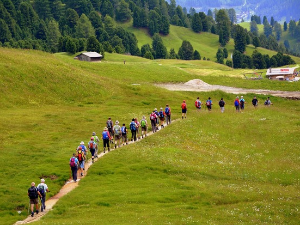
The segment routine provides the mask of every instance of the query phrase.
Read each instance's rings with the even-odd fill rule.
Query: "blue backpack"
[[[130,130],[135,131],[136,130],[136,126],[135,122],[132,121],[130,124]]]
[[[121,128],[122,134],[126,134],[126,127],[124,126]]]
[[[165,110],[165,112],[168,116],[169,114],[169,107],[166,107]]]
[[[162,118],[164,117],[163,111],[160,111],[159,113],[159,117]]]
[[[108,134],[108,132],[107,131],[103,131],[102,135],[103,139],[109,139]]]
[[[235,106],[239,106],[239,102],[235,100],[234,104]]]

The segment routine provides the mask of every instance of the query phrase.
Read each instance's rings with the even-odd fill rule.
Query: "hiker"
[[[143,116],[141,122],[140,121],[141,127],[141,129],[142,139],[145,134],[145,138],[147,135],[147,121],[145,117],[146,116]]]
[[[265,106],[269,106],[274,104],[270,101],[270,97],[267,97],[266,101],[264,103]]]
[[[81,169],[81,176],[83,176],[83,172],[85,164],[84,165],[85,160],[85,156],[83,151],[82,148],[83,147],[79,147],[77,151],[77,156],[76,156],[78,160],[80,171]]]
[[[36,213],[37,215],[39,212],[38,201],[38,197],[39,195],[41,199],[42,197],[42,196],[38,190],[35,186],[35,183],[33,182],[32,181],[31,186],[28,190],[28,195],[30,200],[31,216],[32,218],[34,215],[34,207],[35,205]]]
[[[116,120],[115,125],[113,127],[114,136],[115,144],[115,148],[116,150],[117,146],[120,147],[121,137],[121,128],[119,124],[119,122],[120,121]]]
[[[201,110],[201,106],[202,104],[200,100],[199,101],[199,97],[198,96],[195,102],[195,106],[199,112]]]
[[[258,102],[259,102],[256,97],[255,95],[254,98],[252,100],[252,105],[256,108],[258,106]]]
[[[74,155],[70,158],[70,162],[69,162],[72,174],[72,179],[73,177],[74,182],[77,182],[77,174],[78,164],[78,160],[75,153],[72,154]]]
[[[81,141],[79,146],[77,148],[77,152],[80,146],[81,148],[81,149],[83,152],[85,156],[86,159],[87,153],[87,149],[83,141]]]
[[[240,104],[239,97],[237,96],[234,102],[234,105],[236,109],[236,112],[240,112]]]
[[[225,109],[225,104],[226,104],[224,100],[223,99],[222,97],[220,101],[219,100],[219,104],[221,111],[221,113],[223,113]]]
[[[94,137],[91,137],[91,139],[88,143],[88,147],[90,151],[92,158],[92,163],[94,163],[94,157],[97,145],[95,141],[94,142]]]
[[[132,133],[131,141],[136,141],[137,140],[136,135],[136,128],[137,126],[135,122],[135,119],[133,118],[130,124],[131,135]]]
[[[156,115],[156,130],[158,130],[159,120],[159,114],[157,110],[157,108],[155,108],[154,111]]]
[[[100,141],[98,137],[98,135],[97,137],[95,132],[93,132],[92,135],[93,138],[94,136],[94,142],[96,143],[95,154],[94,154],[97,159],[98,157],[98,149],[99,141]]]
[[[166,104],[165,112],[167,124],[167,126],[170,122],[171,124],[171,110],[168,104]]]
[[[137,139],[140,139],[140,132],[138,131],[140,131],[139,127],[140,129],[140,124],[137,118],[135,118],[136,127],[136,131]]]
[[[186,119],[187,106],[186,102],[184,99],[182,105],[181,103],[182,115],[182,120],[185,116]]]
[[[128,144],[127,133],[128,131],[124,122],[122,128],[121,126],[122,138],[122,143],[124,146],[126,142],[126,146]]]
[[[244,109],[245,103],[246,103],[243,97],[244,96],[241,96],[240,103],[240,108],[242,112]]]
[[[161,106],[159,113],[158,111],[159,117],[159,118],[161,129],[164,128],[165,113],[164,112],[162,107]]]
[[[108,153],[110,150],[109,142],[111,139],[110,132],[109,132],[107,127],[105,127],[102,133],[103,145],[103,152],[105,153],[106,146],[108,149]]]
[[[111,117],[109,117],[106,123],[106,128],[107,126],[111,139],[113,136],[113,120],[112,122]],[[112,145],[113,144],[113,140],[111,140]]]
[[[41,179],[41,183],[39,184],[38,184],[37,188],[40,193],[42,197],[41,198],[41,212],[46,209],[45,203],[46,195],[47,192],[50,192],[47,185],[45,183],[45,179]]]
[[[150,114],[150,118],[152,130],[153,133],[156,132],[156,124],[157,114],[156,116],[154,109],[153,112]]]
[[[211,111],[213,103],[212,102],[211,98],[209,97],[207,101],[206,100],[206,104],[208,111]]]

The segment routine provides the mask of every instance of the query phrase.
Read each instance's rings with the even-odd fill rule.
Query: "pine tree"
[[[99,28],[103,28],[103,24],[101,18],[101,17],[98,12],[94,11],[92,11],[89,15],[89,20],[91,21],[92,25],[94,28],[95,29]]]
[[[61,36],[61,34],[59,30],[59,26],[57,22],[53,19],[48,22],[47,31],[47,42],[49,46],[51,52],[56,52],[58,51],[58,47],[59,39]]]
[[[0,42],[4,43],[7,42],[11,39],[11,32],[10,32],[8,27],[4,20],[2,19],[0,19]]]
[[[165,34],[163,35],[167,35],[169,34],[169,30],[170,26],[169,21],[167,17],[168,16],[163,15],[161,18],[160,33]]]
[[[284,31],[287,31],[287,22],[285,20],[284,25]]]
[[[91,36],[95,36],[95,31],[92,25],[92,24],[88,18],[85,14],[82,14],[76,26],[76,37],[79,38],[87,38]]]
[[[228,51],[225,47],[223,50],[223,54],[224,58],[228,58]]]
[[[130,18],[131,20],[131,12],[129,8],[129,4],[127,3],[123,0],[121,0],[117,8],[116,13],[116,17],[117,21],[124,22],[129,20]]]
[[[193,56],[193,52],[194,52],[193,48],[189,41],[185,41],[185,39],[182,43],[181,47],[179,48],[178,55],[180,59],[187,60],[192,60]]]
[[[149,32],[152,37],[155,33],[159,33],[160,29],[160,17],[158,13],[154,10],[151,10],[149,13]]]
[[[230,21],[225,10],[222,9],[218,11],[216,15],[217,30],[218,32],[220,36],[222,36],[223,37],[219,38],[219,41],[223,47],[229,40],[230,38]],[[220,35],[221,32],[222,35]]]
[[[252,55],[253,64],[254,68],[258,69],[262,69],[266,68],[266,64],[264,60],[264,58],[261,53],[260,53],[256,50],[255,50]]]
[[[197,33],[201,32],[202,30],[202,23],[200,17],[198,13],[197,14],[196,12],[192,18],[192,30]]]
[[[174,49],[175,48],[171,48],[169,54],[169,58],[172,59],[176,59],[177,57],[177,55]]]
[[[219,48],[216,54],[217,62],[221,64],[224,64],[224,57],[223,50]]]
[[[255,48],[260,47],[260,41],[258,37],[254,37],[253,42],[253,46],[254,44]]]
[[[112,18],[114,18],[114,9],[112,3],[108,0],[103,0],[102,4],[101,5],[100,11],[102,16],[105,17],[107,15],[111,17]]]
[[[95,36],[90,36],[87,40],[86,46],[86,50],[90,52],[96,52],[100,53],[101,49],[100,48],[100,44],[98,40],[97,40]]]
[[[245,51],[247,42],[246,41],[246,35],[244,30],[241,26],[237,25],[234,40],[235,45],[234,48],[242,53]]]
[[[193,59],[196,60],[201,60],[201,58],[200,54],[196,49],[193,54]]]
[[[68,37],[66,42],[66,46],[65,47],[67,52],[74,54],[76,53],[77,49],[76,44],[72,38]]]

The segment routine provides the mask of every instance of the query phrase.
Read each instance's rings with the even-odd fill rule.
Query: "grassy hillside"
[[[196,33],[191,30],[187,28],[170,25],[170,33],[166,36],[161,36],[165,46],[167,47],[168,51],[172,48],[177,52],[178,52],[183,40],[188,40],[192,45],[194,49],[199,51],[202,58],[208,58],[213,61],[216,61],[216,55],[217,51],[220,46],[218,40],[218,35],[213,34],[204,32],[200,33]],[[141,29],[133,28],[131,22],[122,24],[122,27],[135,34],[138,40],[138,46],[140,47],[146,44],[152,44],[152,40],[149,34],[147,29]],[[256,49],[263,54],[268,54],[270,57],[278,53],[276,52],[262,48]],[[234,42],[232,38],[226,46],[230,56],[234,49]],[[247,45],[245,54],[251,55],[255,49],[253,45]],[[296,63],[300,63],[300,57],[292,57]],[[241,25],[246,28],[251,25],[250,24],[245,22]],[[261,30],[264,27],[259,26]]]
[[[250,82],[242,79],[241,74],[245,70],[235,70],[209,61],[147,60],[142,58],[113,54],[106,54],[106,60],[100,63],[90,63],[74,60],[72,55],[63,53],[53,55],[37,51],[8,49],[0,48],[1,61],[0,66],[0,84],[2,110],[0,111],[1,147],[1,161],[4,165],[0,182],[1,213],[0,224],[11,224],[26,217],[28,204],[27,191],[32,181],[39,182],[40,177],[45,177],[51,191],[49,197],[54,195],[69,177],[69,169],[68,160],[81,140],[87,142],[93,130],[99,135],[109,116],[127,124],[131,118],[149,114],[154,107],[158,108],[168,103],[172,107],[172,119],[181,118],[180,104],[184,98],[188,104],[188,119],[175,122],[160,132],[140,142],[110,153],[94,164],[86,178],[80,182],[80,187],[62,199],[52,211],[37,224],[61,224],[73,221],[85,224],[157,224],[168,223],[172,224],[209,223],[217,224],[232,223],[297,223],[299,216],[299,181],[299,131],[299,102],[272,97],[273,106],[268,108],[261,105],[256,111],[249,105],[253,95],[243,95],[247,102],[245,112],[241,114],[234,113],[232,103],[235,96],[218,91],[211,93],[170,92],[152,85],[159,82],[185,82],[191,79],[200,78],[211,83],[226,84],[231,86],[255,88],[266,86],[271,89],[292,90],[299,89],[299,83],[287,83],[264,80],[256,82]],[[198,95],[203,102],[209,95],[214,100],[213,110],[210,114],[205,110],[199,113],[194,110],[193,103]],[[222,96],[227,103],[225,114],[220,114],[216,103]],[[258,96],[260,103],[264,102],[265,96]],[[17,210],[23,211],[19,216]]]

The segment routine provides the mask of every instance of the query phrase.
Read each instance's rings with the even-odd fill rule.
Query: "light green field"
[[[35,224],[205,224],[297,224],[299,219],[299,137],[299,120],[300,102],[272,97],[273,106],[263,107],[264,96],[257,95],[260,102],[257,110],[251,107],[252,94],[244,95],[247,103],[244,113],[234,113],[233,102],[235,95],[218,91],[205,93],[179,92],[171,92],[152,85],[156,83],[183,82],[198,78],[210,83],[241,87],[257,88],[264,86],[276,90],[299,90],[299,83],[285,83],[266,80],[250,82],[239,77],[245,70],[236,70],[208,61],[158,60],[147,60],[142,58],[113,54],[106,54],[106,60],[100,63],[90,63],[73,60],[74,56],[63,53],[52,55],[38,51],[6,49],[0,47],[0,85],[2,110],[0,112],[1,145],[0,149],[3,168],[0,180],[1,215],[0,224],[11,224],[26,217],[28,204],[27,191],[32,181],[39,182],[40,177],[45,177],[51,191],[49,197],[57,193],[69,176],[69,159],[80,141],[87,141],[94,130],[99,136],[109,116],[127,124],[134,116],[140,119],[142,115],[149,115],[152,109],[162,107],[167,103],[171,106],[173,120],[180,119],[161,131],[133,145],[129,145],[106,155],[91,167],[87,176],[81,181],[79,187],[61,199],[52,211]],[[195,112],[193,104],[198,95],[203,102],[210,95],[214,104],[212,113],[204,109],[200,112]],[[181,120],[180,103],[185,99],[188,103],[188,119]],[[216,102],[222,97],[226,100],[225,113],[221,115]],[[23,211],[19,216],[17,210]]]

